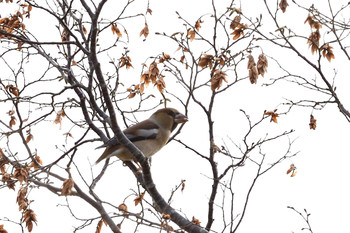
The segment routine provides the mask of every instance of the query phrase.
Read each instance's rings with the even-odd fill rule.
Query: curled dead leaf
[[[316,128],[316,121],[317,121],[311,113],[310,117],[310,121],[309,125],[310,129],[311,129],[315,130]]]
[[[274,111],[266,111],[265,110],[264,115],[272,116],[271,117],[271,118],[270,122],[274,121],[272,122],[277,123],[277,117],[279,117],[279,115]]]
[[[68,178],[70,179],[66,179],[63,184],[61,192],[61,195],[66,196],[70,195],[72,193],[72,189],[74,186],[74,182],[72,178]]]

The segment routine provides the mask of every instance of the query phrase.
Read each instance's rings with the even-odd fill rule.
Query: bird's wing
[[[155,139],[159,131],[159,126],[150,120],[145,120],[126,129],[123,132],[128,139],[132,142],[134,142],[149,139]],[[116,137],[113,137],[110,139],[102,145],[96,148],[97,149],[99,148],[115,146],[121,144],[117,141]]]

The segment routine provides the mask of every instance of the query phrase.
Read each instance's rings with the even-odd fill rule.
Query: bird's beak
[[[178,113],[175,117],[175,123],[183,123],[188,121],[188,120],[187,116],[184,115],[180,113]]]

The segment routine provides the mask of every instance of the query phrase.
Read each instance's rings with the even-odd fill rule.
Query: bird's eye
[[[168,115],[169,115],[174,118],[175,118],[176,115],[175,112],[171,111],[168,111]]]

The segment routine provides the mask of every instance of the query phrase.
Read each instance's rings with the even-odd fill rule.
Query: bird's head
[[[176,128],[178,124],[184,123],[189,120],[188,119],[185,115],[181,113],[177,110],[173,108],[165,108],[157,110],[153,115],[152,113],[151,119],[155,120],[160,126],[166,128],[171,129],[172,132],[175,128]]]

